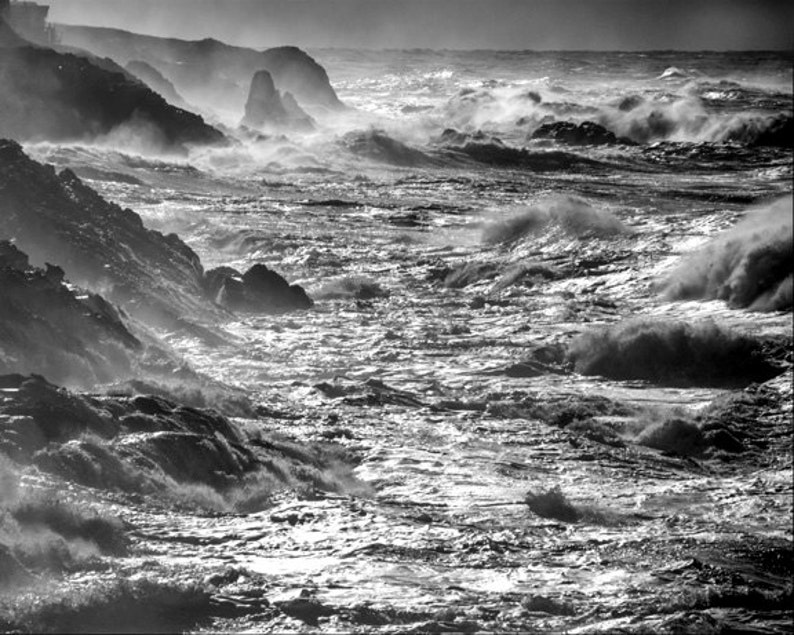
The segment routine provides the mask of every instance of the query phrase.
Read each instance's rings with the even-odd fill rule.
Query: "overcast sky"
[[[512,49],[625,50],[673,49],[696,50],[794,49],[794,0],[50,0],[52,20],[66,23],[109,26],[137,32],[191,39],[212,37],[231,43],[260,48],[284,44],[313,47]]]

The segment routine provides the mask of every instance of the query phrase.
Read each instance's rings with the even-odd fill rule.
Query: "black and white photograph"
[[[268,633],[369,634],[452,633],[766,635],[794,632],[793,314],[794,270],[794,4],[788,0],[0,0],[0,633]]]

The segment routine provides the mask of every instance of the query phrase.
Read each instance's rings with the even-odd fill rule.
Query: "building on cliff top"
[[[42,5],[27,1],[13,2],[9,0],[0,0],[0,15],[18,35],[32,42],[40,44],[51,45],[55,43],[55,34],[53,28],[46,22],[50,6]]]

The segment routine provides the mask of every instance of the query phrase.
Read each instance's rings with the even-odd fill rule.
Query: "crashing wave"
[[[792,289],[794,277],[794,234],[792,230],[792,196],[787,196],[751,213],[738,225],[718,236],[699,251],[686,258],[661,285],[661,293],[670,300],[691,299],[718,299],[726,301],[732,307],[763,311],[783,310],[792,307]]]
[[[483,231],[483,241],[488,244],[510,244],[551,225],[558,227],[568,234],[577,237],[609,237],[627,233],[629,229],[609,211],[595,209],[587,202],[579,198],[568,196],[560,196],[543,201],[529,208],[521,214],[505,220],[487,225]]]
[[[710,321],[691,323],[637,319],[583,333],[570,344],[568,355],[577,372],[586,375],[598,375],[618,380],[646,380],[665,385],[696,386],[745,386],[755,382],[763,382],[784,372],[765,358],[761,342],[725,329]]]

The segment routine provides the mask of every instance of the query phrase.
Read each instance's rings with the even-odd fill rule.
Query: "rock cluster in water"
[[[313,307],[313,302],[300,285],[291,285],[281,276],[264,265],[256,264],[243,274],[230,267],[217,268],[207,272],[205,278],[205,287],[208,294],[220,304],[234,310],[274,313],[278,313],[298,309],[307,309]]]
[[[634,142],[629,139],[617,137],[614,133],[599,124],[589,121],[585,121],[577,124],[568,120],[542,124],[533,133],[531,139],[549,139],[567,145],[613,145],[617,144],[634,145]]]

